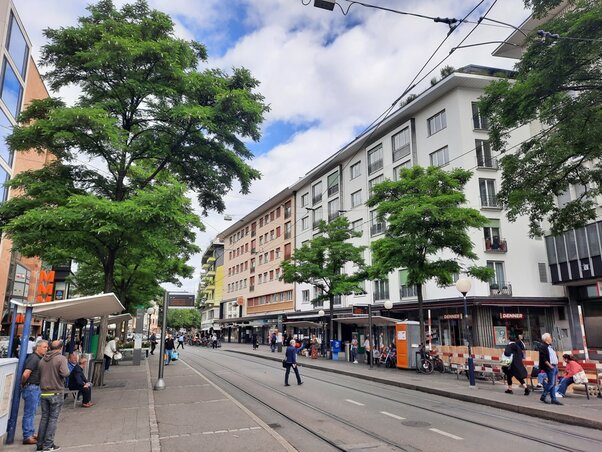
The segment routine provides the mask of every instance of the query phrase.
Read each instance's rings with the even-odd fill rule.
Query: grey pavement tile
[[[267,452],[284,451],[283,446],[279,443],[268,433],[262,429],[239,432],[218,433],[202,435],[183,436],[176,438],[165,438],[160,440],[162,450],[173,452],[187,452],[191,451],[208,452],[234,451],[257,452]]]
[[[224,395],[211,386],[172,387],[168,386],[166,390],[154,392],[154,401],[158,411],[159,406],[169,404],[180,403],[184,404],[195,401],[202,401],[219,399],[224,398]],[[196,380],[199,385],[205,382],[200,378]]]

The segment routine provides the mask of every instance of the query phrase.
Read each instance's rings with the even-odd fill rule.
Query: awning
[[[332,320],[345,324],[369,325],[369,316],[358,316],[356,317],[335,318]],[[372,316],[372,322],[373,326],[394,326],[400,320],[387,317],[379,316]]]
[[[109,293],[91,296],[61,300],[43,303],[27,304],[12,301],[12,303],[22,307],[33,306],[32,313],[34,317],[41,318],[46,318],[59,319],[67,321],[74,321],[81,318],[88,319],[122,312],[124,307],[113,293]]]
[[[324,317],[319,314],[315,313],[317,314],[308,314],[302,315],[304,314],[298,315],[288,315],[287,318],[289,320],[305,319],[312,318],[317,318]]]
[[[113,315],[108,317],[108,324],[118,324],[122,322],[128,322],[132,319],[132,315],[128,313],[123,313],[125,314]]]
[[[315,322],[307,321],[294,321],[290,322],[284,322],[283,325],[285,327],[308,328],[320,328],[323,326],[320,324]]]

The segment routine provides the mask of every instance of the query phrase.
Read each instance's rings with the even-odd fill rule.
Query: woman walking
[[[288,382],[291,366],[294,370],[298,385],[301,385],[302,383],[299,372],[297,362],[297,351],[295,346],[296,342],[293,338],[286,350],[286,361],[285,368],[286,366],[285,381],[285,386],[290,386]]]
[[[524,389],[524,395],[529,395],[530,391],[525,381],[528,374],[527,370],[523,363],[524,353],[524,345],[522,341],[515,342],[515,338],[511,338],[511,340],[506,347],[503,354],[507,356],[512,356],[512,360],[509,366],[502,367],[507,379],[507,383],[508,387],[504,393],[513,394],[512,385],[512,381],[513,377],[516,378]]]

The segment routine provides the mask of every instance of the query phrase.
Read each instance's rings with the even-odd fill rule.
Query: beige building
[[[222,320],[226,327],[239,326],[239,341],[248,341],[254,333],[258,334],[260,342],[265,341],[271,329],[282,331],[283,314],[294,311],[295,307],[294,285],[282,283],[280,263],[290,257],[295,246],[295,214],[294,193],[288,189],[281,192],[219,235],[224,244],[223,303],[243,306],[242,317],[232,318]]]
[[[16,153],[11,152],[4,139],[12,132],[12,127],[16,125],[18,116],[33,99],[47,98],[48,94],[31,54],[31,43],[17,13],[15,6],[10,0],[0,0],[0,58],[2,62],[0,74],[0,183],[4,183],[20,172],[40,168],[55,158],[50,154],[33,151]],[[41,270],[41,260],[24,258],[11,250],[12,246],[10,241],[3,236],[0,245],[0,300],[1,335],[7,334],[12,320],[9,303],[12,298],[21,301],[35,301]],[[4,186],[0,186],[0,203],[15,195]],[[39,332],[39,323],[35,320],[32,324],[32,334]]]

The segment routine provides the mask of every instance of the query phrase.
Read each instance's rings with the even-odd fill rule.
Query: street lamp
[[[165,348],[166,331],[167,313],[169,301],[169,292],[165,291],[164,298],[162,317],[162,319],[160,349],[159,370],[158,375],[158,379],[155,384],[153,390],[164,390],[166,386],[163,378],[164,376],[164,368],[165,362],[164,358]]]
[[[146,311],[149,317],[148,318],[147,336],[147,340],[150,340],[150,335],[151,317],[154,312],[155,312],[155,308],[153,307],[149,307]]]
[[[469,381],[470,387],[475,387],[474,363],[473,361],[471,343],[471,335],[468,323],[468,310],[467,306],[466,295],[471,289],[471,284],[470,280],[465,278],[460,278],[456,283],[456,287],[459,292],[463,294],[464,309],[464,313],[466,329],[466,337],[468,345],[468,357],[469,377]]]
[[[389,311],[390,310],[392,309],[393,305],[392,301],[388,300],[387,299],[384,303],[384,308]]]

